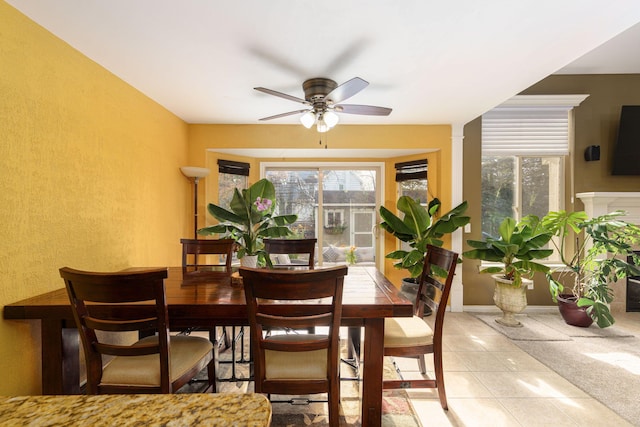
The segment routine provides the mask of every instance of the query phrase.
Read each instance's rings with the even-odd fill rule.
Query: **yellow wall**
[[[187,146],[188,128],[184,122],[0,0],[0,215],[0,304],[3,305],[64,286],[57,269],[66,265],[82,269],[113,270],[134,266],[177,265],[180,261],[179,238],[188,235],[191,225],[191,184],[178,170],[189,161]],[[0,320],[0,395],[35,394],[40,393],[40,340],[37,322]]]
[[[206,199],[215,201],[217,189],[217,158],[251,162],[251,183],[259,177],[259,161],[279,161],[283,162],[306,161],[318,162],[327,161],[343,161],[347,162],[360,161],[376,161],[385,163],[385,184],[384,205],[394,211],[397,198],[394,163],[401,161],[428,157],[429,161],[429,182],[430,196],[440,198],[443,204],[442,213],[451,209],[451,127],[447,125],[415,126],[371,126],[339,125],[323,136],[331,149],[382,149],[386,148],[407,149],[424,149],[428,154],[413,155],[408,157],[383,159],[366,157],[338,159],[327,157],[320,147],[317,157],[312,159],[258,159],[242,158],[214,152],[216,148],[250,149],[255,148],[297,148],[314,149],[319,147],[319,133],[297,125],[189,125],[189,156],[195,164],[204,164],[212,170],[212,175],[205,180],[205,188],[199,193]],[[397,286],[406,273],[393,269],[391,260],[385,262],[385,273]],[[397,240],[386,233],[384,234],[385,254],[396,249]],[[199,223],[201,227],[207,222],[207,218],[201,218]],[[204,201],[198,212],[205,212]]]
[[[180,165],[207,166],[214,172],[200,187],[199,201],[200,227],[205,223],[205,204],[217,188],[215,148],[318,148],[319,135],[300,126],[256,125],[188,125],[154,102],[0,0],[0,188],[2,200],[0,204],[0,306],[64,286],[56,270],[66,265],[81,269],[107,271],[136,266],[178,265],[180,261],[179,238],[192,235],[192,185],[179,171]],[[448,208],[451,204],[451,127],[445,126],[350,126],[342,125],[326,135],[330,148],[419,148],[429,152],[431,190]],[[0,395],[35,394],[40,393],[40,332],[37,321],[0,320]],[[403,159],[384,159],[386,166],[385,206],[394,209],[396,197],[392,164]],[[252,159],[252,182],[259,177],[259,159]],[[394,239],[385,238],[390,251],[396,248]],[[361,158],[344,160],[380,161],[376,159]]]

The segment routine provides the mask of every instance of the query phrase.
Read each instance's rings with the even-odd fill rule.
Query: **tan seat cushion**
[[[265,377],[268,379],[327,379],[327,350],[319,350],[300,352],[285,352],[269,350],[265,350]],[[280,341],[293,341],[306,340],[312,337],[316,337],[325,339],[326,335],[283,334],[270,337],[269,340]]]
[[[388,348],[395,347],[404,347],[420,345],[429,345],[433,343],[433,331],[425,321],[417,316],[409,317],[385,318],[384,347]]]
[[[159,386],[160,382],[159,355],[146,355],[144,356],[126,357],[120,356],[115,358],[103,368],[102,384],[127,384]],[[213,349],[212,342],[204,338],[189,336],[170,336],[170,348],[171,356],[170,361],[171,383],[194,366]],[[139,340],[135,345],[157,340],[156,335]]]

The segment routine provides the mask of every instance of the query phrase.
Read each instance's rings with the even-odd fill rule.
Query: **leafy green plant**
[[[287,224],[293,224],[297,219],[297,215],[274,215],[276,200],[275,189],[272,183],[266,179],[261,179],[247,189],[241,191],[236,188],[228,210],[213,203],[208,204],[208,212],[221,223],[198,230],[198,234],[204,235],[221,234],[225,237],[231,237],[236,241],[239,248],[238,253],[239,258],[249,255],[258,255],[263,261],[269,263],[269,258],[264,250],[263,238],[272,237],[284,237],[292,234]]]
[[[550,268],[543,264],[533,261],[549,257],[554,250],[545,248],[552,236],[551,232],[543,228],[542,224],[539,218],[533,215],[525,216],[519,223],[512,217],[505,218],[499,226],[500,238],[488,237],[484,240],[467,240],[468,244],[474,249],[464,252],[463,256],[467,258],[484,260],[490,262],[500,262],[501,266],[491,266],[481,269],[480,273],[502,274],[504,279],[512,281],[514,287],[522,287],[522,277],[531,279],[535,272],[548,272]]]
[[[627,214],[623,211],[617,211],[590,219],[584,211],[568,212],[562,210],[550,212],[542,219],[543,224],[557,239],[552,240],[564,268],[552,270],[547,275],[551,295],[555,303],[564,289],[562,279],[568,275],[572,275],[573,287],[571,291],[579,307],[586,307],[587,314],[601,327],[611,326],[615,321],[610,311],[609,307],[614,297],[610,284],[629,275],[640,275],[640,258],[632,251],[640,242],[640,227],[620,219]],[[626,262],[629,256],[633,259],[633,263]],[[558,273],[558,279],[554,278],[553,273]],[[571,242],[575,242],[575,248],[571,247]]]
[[[380,214],[383,220],[380,226],[387,232],[392,234],[401,241],[408,243],[412,249],[410,251],[404,250],[397,250],[387,254],[385,258],[401,260],[393,266],[400,269],[406,269],[412,277],[418,277],[422,271],[427,245],[442,246],[444,242],[440,239],[446,234],[450,233],[469,223],[470,218],[463,215],[467,208],[467,201],[463,202],[439,218],[435,217],[441,206],[439,199],[435,198],[430,202],[426,208],[409,196],[401,196],[397,202],[397,210],[403,213],[402,219],[383,206],[380,207]]]

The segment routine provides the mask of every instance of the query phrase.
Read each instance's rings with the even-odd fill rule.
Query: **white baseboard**
[[[463,305],[463,312],[493,313],[501,313],[500,309],[494,305]],[[523,313],[525,314],[530,313],[558,313],[558,307],[554,305],[552,306],[528,306]]]

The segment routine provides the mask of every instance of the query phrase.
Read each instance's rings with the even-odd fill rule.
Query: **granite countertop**
[[[204,393],[202,394],[160,394],[110,395],[25,396],[9,397],[0,397],[0,426],[112,426],[116,427],[137,426],[269,426],[271,419],[271,404],[265,396],[260,394],[219,393],[215,394]]]

